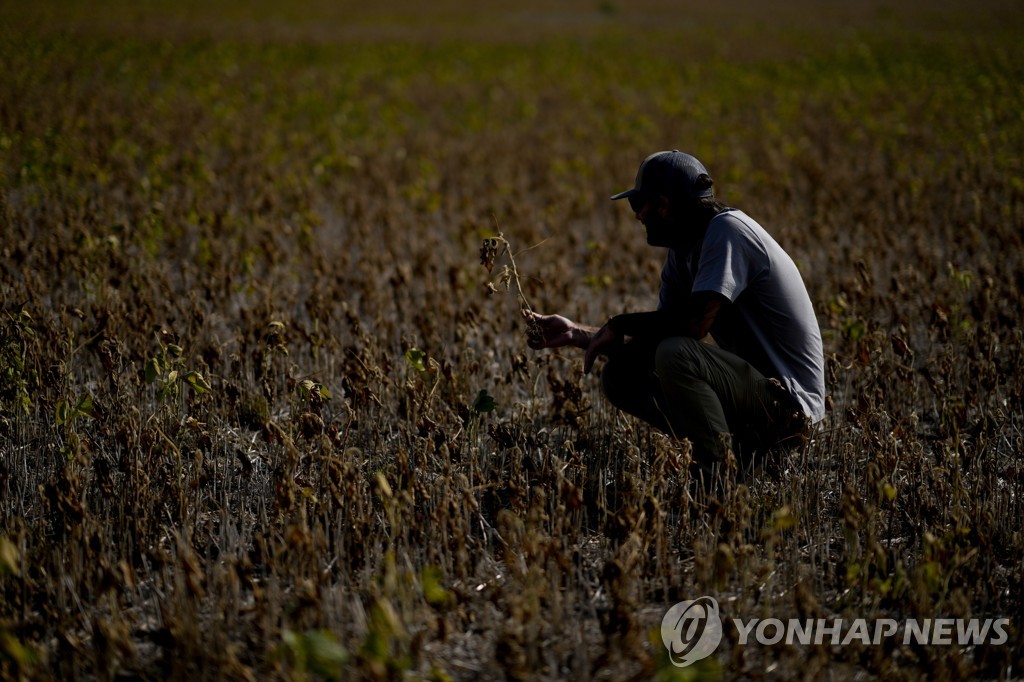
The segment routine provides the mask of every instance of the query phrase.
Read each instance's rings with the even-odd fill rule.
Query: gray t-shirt
[[[680,309],[692,292],[711,291],[725,295],[733,304],[721,309],[710,331],[719,346],[740,356],[766,376],[777,378],[799,402],[807,415],[816,422],[824,417],[824,361],[820,331],[812,305],[799,271],[790,257],[758,223],[741,211],[729,208],[711,220],[703,241],[686,254],[670,250],[663,270],[659,309]]]

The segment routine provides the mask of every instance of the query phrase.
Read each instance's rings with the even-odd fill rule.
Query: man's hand
[[[584,369],[585,374],[589,374],[598,355],[613,345],[621,341],[621,337],[608,323],[599,330],[593,327],[581,325],[559,315],[542,315],[524,309],[523,314],[529,326],[528,333],[528,345],[535,349],[571,346],[586,350]]]
[[[609,321],[593,335],[586,349],[584,364],[584,373],[589,374],[598,355],[607,348],[617,343],[621,340],[621,336],[614,331]]]
[[[572,345],[578,347],[585,347],[588,340],[587,329],[560,315],[541,315],[525,309],[522,314],[527,321],[528,327],[527,335],[528,345],[533,349],[556,348]]]

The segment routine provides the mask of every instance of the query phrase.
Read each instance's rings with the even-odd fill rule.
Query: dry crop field
[[[1004,679],[1024,676],[1024,436],[1021,311],[1024,307],[1024,12],[1016,2],[773,3],[580,2],[509,1],[492,10],[453,0],[416,9],[388,0],[357,8],[330,2],[272,3],[0,2],[0,679],[870,679]],[[686,443],[673,442],[608,407],[577,353],[528,350],[515,285],[504,272],[513,257],[528,306],[590,322],[654,306],[663,252],[647,247],[628,208],[607,198],[628,185],[646,153],[675,146],[706,162],[723,199],[756,217],[794,257],[805,276],[825,338],[831,411],[805,449],[789,455],[779,476],[754,478],[698,505],[688,493]],[[711,594],[727,618],[869,619],[1010,618],[1004,644],[875,643],[744,645],[730,624],[716,654],[687,669],[671,665],[657,628],[673,603]],[[501,233],[514,250],[481,267],[481,240]]]

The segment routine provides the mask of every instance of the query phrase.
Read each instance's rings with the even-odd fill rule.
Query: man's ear
[[[663,219],[668,219],[671,212],[671,205],[668,197],[661,195],[657,197],[657,205],[658,215]]]

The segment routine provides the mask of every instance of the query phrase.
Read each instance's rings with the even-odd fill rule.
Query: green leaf
[[[282,641],[288,648],[294,651],[299,647],[299,634],[289,629],[284,629],[282,632]]]
[[[786,530],[797,526],[797,518],[793,513],[789,505],[784,505],[773,512],[772,517],[772,528],[777,531]]]
[[[419,372],[423,372],[426,371],[425,360],[427,356],[424,352],[416,348],[409,348],[405,354],[406,360],[409,365]]]
[[[20,563],[19,554],[17,546],[6,537],[0,536],[0,574],[9,573],[19,577],[20,574]]]
[[[202,374],[196,371],[190,371],[185,376],[185,380],[197,393],[202,394],[211,389],[211,386],[207,383]]]
[[[449,594],[443,584],[443,576],[440,569],[432,566],[425,567],[421,574],[421,585],[424,597],[428,604],[435,607],[444,606],[449,600]]]
[[[80,399],[74,410],[73,416],[85,416],[91,418],[95,418],[95,412],[93,400],[89,394]]]
[[[337,677],[341,672],[341,668],[348,660],[348,652],[337,640],[332,632],[325,630],[313,630],[304,634],[302,638],[310,672],[322,677]]]
[[[863,338],[867,330],[865,323],[863,321],[855,319],[849,319],[843,325],[842,332],[847,339],[854,343]]]
[[[479,414],[492,412],[496,408],[496,404],[492,396],[491,397],[485,389],[481,389],[476,398],[472,407],[475,412]]]
[[[315,394],[325,400],[330,399],[331,395],[327,388],[320,383],[305,378],[303,381],[299,383],[299,389],[301,396],[305,399],[309,398],[311,394]]]
[[[157,359],[152,358],[147,361],[145,368],[145,382],[151,384],[160,376],[161,371],[160,365]]]
[[[15,662],[16,666],[26,667],[34,663],[38,660],[38,655],[30,648],[25,645],[16,637],[5,629],[0,629],[0,660],[6,658]]]
[[[57,425],[62,425],[70,419],[71,415],[70,406],[66,400],[60,400],[56,406],[56,421]]]

